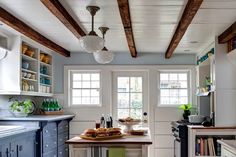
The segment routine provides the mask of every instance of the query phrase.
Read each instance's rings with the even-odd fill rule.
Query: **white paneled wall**
[[[170,108],[156,107],[155,112],[155,132],[154,137],[155,135],[154,147],[155,157],[173,157],[174,138],[173,137],[171,134],[171,124],[170,126],[171,121],[175,121],[181,119],[182,113],[179,109],[175,108]]]

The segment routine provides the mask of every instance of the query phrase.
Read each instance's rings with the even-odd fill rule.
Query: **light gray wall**
[[[126,53],[115,53],[115,55],[114,60],[109,64],[112,65],[195,65],[196,61],[196,55],[192,54],[175,54],[169,59],[165,59],[165,58],[164,54],[152,53],[140,53],[137,58],[132,58],[128,52]],[[97,64],[93,57],[93,54],[85,53],[71,53],[71,57],[70,58],[66,58],[60,55],[54,55],[54,93],[63,93],[63,76],[64,78],[63,71],[64,65],[97,65]]]

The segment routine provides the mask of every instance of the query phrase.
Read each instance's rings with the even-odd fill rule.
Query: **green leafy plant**
[[[184,119],[187,120],[188,120],[188,117],[191,113],[190,108],[191,110],[192,106],[191,104],[184,104],[180,106],[181,107],[178,107],[184,111],[183,116]]]
[[[10,110],[14,112],[22,112],[26,114],[28,114],[32,111],[33,105],[32,101],[31,100],[27,100],[21,101],[15,100],[10,106]]]
[[[183,110],[184,111],[189,110],[193,107],[192,106],[191,104],[184,104],[179,107],[179,108]]]

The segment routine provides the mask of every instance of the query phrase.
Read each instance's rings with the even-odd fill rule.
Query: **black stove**
[[[183,121],[175,121],[171,122],[172,135],[174,136],[174,157],[188,157],[188,130],[187,125],[193,125],[187,121],[181,120]]]

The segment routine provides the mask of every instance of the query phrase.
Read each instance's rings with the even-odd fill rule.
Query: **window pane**
[[[179,82],[175,81],[171,81],[169,85],[169,88],[176,88],[174,89],[179,88],[181,87],[181,84]]]
[[[182,81],[178,83],[180,84],[180,88],[187,88],[187,81]]]
[[[161,82],[163,80],[168,80],[169,78],[168,79],[168,74],[160,74],[160,78]]]
[[[98,74],[91,74],[91,80],[100,80],[100,75]]]
[[[90,81],[83,81],[82,84],[82,88],[90,88]]]
[[[118,93],[118,108],[129,108],[129,93]]]
[[[188,97],[180,97],[179,100],[179,104],[188,104]]]
[[[99,90],[93,89],[91,91],[91,96],[94,96],[98,97],[99,95]]]
[[[169,104],[169,97],[161,97],[161,104]]]
[[[73,74],[73,80],[76,81],[81,80],[81,74]]]
[[[99,81],[92,81],[91,84],[91,88],[100,88],[100,84]]]
[[[81,82],[75,82],[74,80],[73,84],[73,88],[81,88]]]
[[[179,74],[179,80],[186,80],[187,82],[187,74]]]
[[[73,97],[77,97],[80,96],[81,98],[81,90],[75,89],[73,89],[72,92]]]
[[[142,93],[131,93],[131,108],[142,108],[143,104],[142,99]]]
[[[174,96],[178,96],[178,89],[174,90],[176,89],[171,89],[170,92],[170,97]]]
[[[95,104],[96,105],[100,103],[99,101],[99,97],[91,97],[91,104]]]
[[[83,98],[85,96],[90,96],[90,90],[84,89],[82,90],[82,94]]]
[[[170,97],[170,104],[176,105],[179,104],[178,99],[178,97]]]
[[[129,115],[129,109],[118,109],[118,119],[123,118],[127,118]]]
[[[142,92],[142,77],[131,77],[130,80],[130,91],[133,92]]]
[[[72,98],[72,104],[75,105],[81,104],[81,97],[76,97]]]
[[[188,93],[187,89],[183,89],[179,90],[179,96],[188,96]]]
[[[178,80],[178,75],[176,74],[169,74],[169,80]]]
[[[170,96],[169,91],[169,89],[161,89],[160,93],[161,91],[161,96],[168,96],[166,97]]]
[[[160,88],[170,88],[169,81],[161,81],[160,86]]]
[[[90,97],[82,97],[82,104],[91,104],[90,101]]]
[[[137,119],[142,119],[142,109],[131,109],[130,114],[131,117]]]
[[[82,80],[85,81],[85,80],[90,81],[90,74],[82,74]]]
[[[129,77],[118,77],[118,92],[129,92]]]

